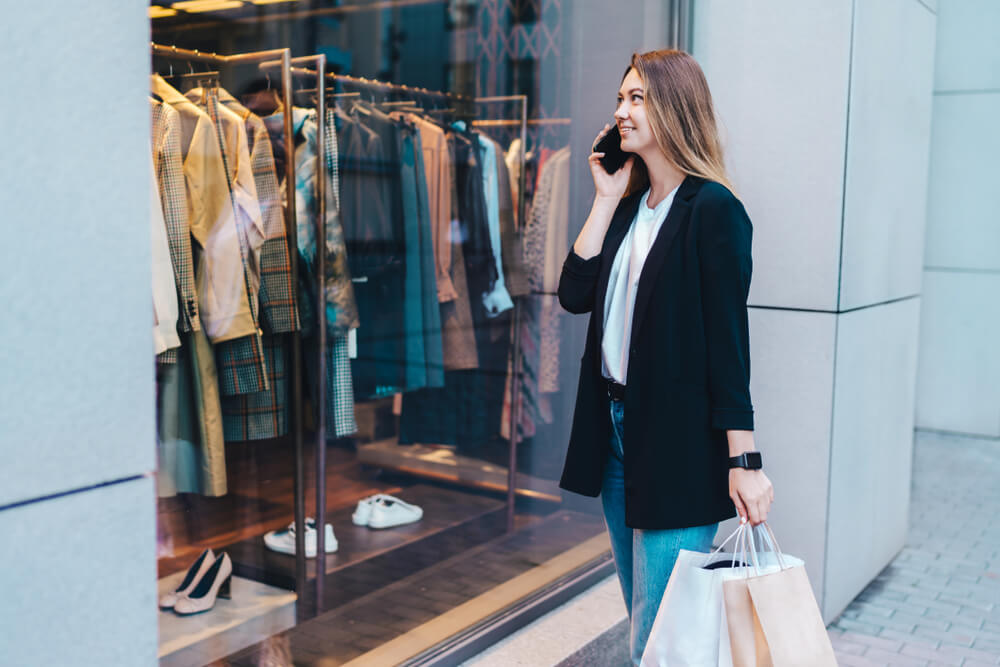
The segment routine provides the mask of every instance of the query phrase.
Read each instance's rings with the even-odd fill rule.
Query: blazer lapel
[[[654,285],[670,248],[678,232],[690,216],[691,206],[690,200],[697,192],[703,180],[689,175],[685,177],[677,192],[664,222],[660,228],[644,263],[637,288],[630,340],[635,342],[651,297]]]
[[[597,325],[597,347],[599,360],[604,327],[604,314],[607,290],[612,266],[619,248],[636,214],[642,195],[641,191],[623,201],[613,217],[602,250],[601,267],[596,288],[595,308],[594,313]]]

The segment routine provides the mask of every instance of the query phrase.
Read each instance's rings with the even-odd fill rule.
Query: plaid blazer
[[[181,124],[178,112],[170,106],[151,99],[151,131],[154,165],[167,232],[170,255],[175,278],[180,307],[178,325],[182,332],[201,329],[195,283],[195,278],[181,148]],[[176,362],[176,350],[169,350],[159,356],[158,360],[164,363]]]
[[[260,266],[260,308],[263,313],[262,327],[270,333],[285,333],[299,330],[300,326],[298,308],[296,300],[280,189],[270,137],[263,121],[243,106],[225,90],[220,89],[218,93],[220,102],[244,120],[249,143],[250,160],[262,214],[265,240],[261,251]]]
[[[227,442],[278,438],[287,434],[290,420],[290,384],[287,342],[288,336],[282,334],[274,335],[264,334],[263,347],[268,376],[268,389],[251,394],[223,396],[221,401],[224,437]]]
[[[216,344],[215,350],[220,393],[225,396],[257,393],[269,388],[268,376],[261,330],[258,323],[257,331],[249,335]],[[253,276],[255,251],[253,239],[255,222],[251,216],[253,212],[238,204],[235,192],[236,168],[232,166],[245,152],[247,161],[249,154],[245,132],[237,133],[240,144],[237,149],[241,155],[232,155],[232,150],[223,139],[227,136],[217,93],[210,88],[205,97],[205,108],[214,125],[219,142],[235,213],[241,257],[250,309],[255,323],[259,322],[257,291]],[[256,191],[251,194],[256,198]]]

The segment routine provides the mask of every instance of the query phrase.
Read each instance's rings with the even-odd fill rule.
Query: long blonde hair
[[[683,51],[667,49],[634,54],[622,80],[634,68],[644,85],[646,113],[654,137],[661,151],[678,169],[687,174],[718,182],[733,191],[726,174],[721,144],[718,133],[711,94],[702,70],[693,57]],[[632,170],[628,190],[630,194],[647,188],[650,182],[646,165],[637,157]]]

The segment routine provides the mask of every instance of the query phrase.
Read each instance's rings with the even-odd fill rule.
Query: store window
[[[558,486],[578,365],[562,344],[565,325],[555,294],[561,264],[569,248],[570,125],[562,74],[564,3],[557,0],[410,0],[344,3],[337,0],[198,0],[150,5],[153,46],[150,97],[155,310],[157,319],[158,533],[161,665],[357,664],[431,654],[441,643],[506,612],[544,587],[609,558],[599,515],[563,496]]]

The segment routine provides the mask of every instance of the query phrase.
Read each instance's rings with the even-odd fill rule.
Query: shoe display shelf
[[[160,667],[187,667],[211,663],[257,642],[262,638],[276,634],[294,626],[296,618],[295,610],[296,596],[294,592],[233,575],[231,580],[230,599],[219,599],[211,610],[193,616],[180,616],[168,610],[159,612],[159,645],[158,654]],[[176,588],[186,574],[182,571],[160,579],[158,583],[158,596],[165,595]]]

